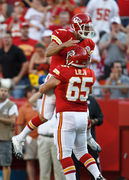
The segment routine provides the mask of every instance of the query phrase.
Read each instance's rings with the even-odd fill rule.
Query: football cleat
[[[20,141],[18,137],[19,136],[13,136],[12,139],[13,149],[16,157],[21,159],[22,157],[23,159],[23,151],[24,141]]]
[[[99,177],[96,178],[96,180],[106,180],[100,173]]]
[[[91,137],[87,139],[87,143],[90,147],[92,150],[99,152],[101,152],[101,148],[99,144],[94,140],[92,136]]]

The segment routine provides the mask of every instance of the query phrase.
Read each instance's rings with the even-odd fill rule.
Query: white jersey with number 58
[[[92,19],[94,27],[95,30],[99,32],[102,31],[109,32],[110,30],[110,21],[113,17],[118,16],[119,16],[119,9],[117,3],[116,4],[115,0],[90,0],[88,4],[87,3],[86,13],[87,11],[90,15]]]

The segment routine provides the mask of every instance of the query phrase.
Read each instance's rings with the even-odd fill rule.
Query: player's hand
[[[72,40],[72,37],[71,39],[67,41],[64,43],[64,47],[70,47],[75,45],[81,41],[77,40]]]

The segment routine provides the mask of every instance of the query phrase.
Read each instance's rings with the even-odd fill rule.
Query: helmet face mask
[[[72,27],[76,33],[80,35],[79,36],[83,39],[90,38],[91,34],[92,33],[94,32],[93,28],[92,21],[89,15],[85,14],[81,13],[83,14],[80,13],[80,14],[75,15],[72,20]]]

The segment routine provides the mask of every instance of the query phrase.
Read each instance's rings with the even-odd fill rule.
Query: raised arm
[[[53,56],[54,55],[60,51],[61,50],[67,47],[73,46],[77,43],[79,43],[79,40],[73,40],[71,39],[69,40],[64,43],[63,43],[59,45],[55,43],[57,42],[51,42],[47,49],[46,54],[47,57]]]
[[[42,93],[46,93],[51,89],[55,88],[60,82],[60,80],[59,80],[53,76],[45,83],[43,84],[39,87],[39,92]]]

